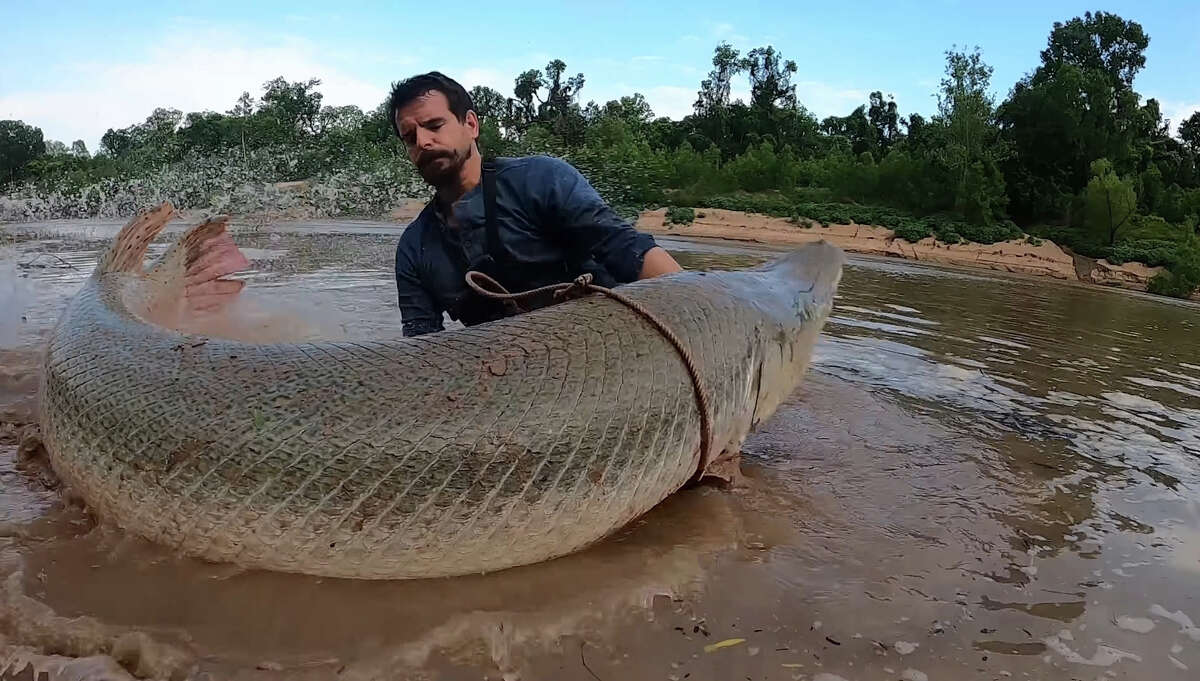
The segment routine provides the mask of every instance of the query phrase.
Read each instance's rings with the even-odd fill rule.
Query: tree
[[[841,138],[845,140],[854,156],[858,156],[864,153],[874,153],[877,148],[876,131],[867,115],[865,106],[859,106],[846,117],[829,116],[821,121],[821,130],[830,137]]]
[[[1180,123],[1178,131],[1180,140],[1195,154],[1200,154],[1200,109]]]
[[[611,100],[604,105],[603,109],[599,111],[599,115],[620,119],[631,131],[638,132],[654,119],[654,114],[652,108],[641,93],[635,93],[631,96],[624,96],[616,100]]]
[[[46,152],[46,147],[42,131],[19,120],[0,120],[0,178],[7,182],[15,181],[20,178],[21,172],[28,163]]]
[[[229,115],[242,118],[248,117],[254,113],[255,101],[248,91],[244,91],[240,96],[232,109],[227,112]]]
[[[344,134],[359,128],[365,119],[365,115],[357,105],[344,105],[339,107],[327,106],[322,108],[318,117],[317,129],[320,133],[339,132]]]
[[[882,92],[877,91],[870,93],[869,100],[868,118],[875,132],[875,136],[880,150],[880,156],[885,155],[890,148],[900,138],[898,108],[894,99],[889,94],[888,101],[884,101]]]
[[[1118,174],[1136,174],[1160,144],[1161,115],[1155,102],[1140,103],[1140,97],[1132,88],[1133,78],[1145,63],[1143,52],[1149,40],[1138,24],[1107,13],[1090,14],[1055,25],[1036,71],[1016,84],[1008,100],[999,109],[998,120],[1015,153],[1004,167],[1012,210],[1024,221],[1064,218],[1070,202],[1089,182],[1091,161],[1106,157]]]
[[[1065,23],[1055,22],[1047,46],[1041,53],[1042,65],[1039,71],[1042,77],[1052,77],[1063,65],[1071,65],[1086,71],[1096,70],[1105,74],[1112,85],[1118,89],[1131,89],[1135,75],[1145,66],[1144,52],[1150,40],[1139,24],[1107,12],[1086,13],[1083,18],[1076,17]]]
[[[956,210],[975,224],[990,224],[1001,215],[1006,200],[1004,180],[998,165],[1009,156],[1007,145],[999,138],[999,131],[994,122],[994,103],[988,91],[992,70],[983,60],[977,47],[972,53],[950,51],[946,53],[946,77],[942,80],[938,100],[939,117],[945,128],[945,143],[938,156],[946,170],[954,197]]]
[[[712,60],[713,68],[708,78],[702,81],[694,107],[696,115],[701,118],[721,112],[728,107],[733,77],[746,68],[746,61],[739,58],[739,52],[723,42],[715,48]]]
[[[1087,186],[1085,195],[1087,211],[1088,225],[1095,235],[1110,247],[1115,246],[1119,233],[1128,227],[1137,207],[1137,198],[1131,181],[1117,177],[1107,159],[1099,159],[1091,165],[1093,176]]]
[[[178,131],[178,139],[181,152],[189,151],[204,154],[212,154],[240,143],[240,131],[234,127],[238,119],[210,111],[188,113],[183,124]]]
[[[508,115],[508,98],[496,90],[486,86],[479,85],[472,88],[469,94],[472,101],[474,110],[481,119],[488,119],[498,122],[503,122]]]
[[[75,140],[71,146],[71,153],[75,156],[81,158],[90,158],[90,154],[83,140]]]
[[[542,105],[542,109],[539,113],[539,117],[545,121],[566,117],[578,108],[576,100],[584,85],[585,79],[581,72],[562,81],[567,66],[561,59],[554,59],[545,67],[542,85],[547,88],[547,93]]]
[[[44,154],[55,156],[64,155],[68,155],[70,151],[66,144],[57,140],[47,140],[45,144],[46,149]]]
[[[783,60],[781,55],[771,46],[752,49],[743,62],[743,69],[749,73],[751,85],[751,105],[761,109],[784,108],[793,108],[796,104],[795,86],[790,83],[791,75],[797,72],[796,62],[789,60]],[[725,97],[728,98],[728,86],[725,85]]]
[[[291,141],[306,136],[316,134],[323,95],[315,89],[322,83],[319,79],[311,79],[307,81],[290,83],[280,76],[264,84],[264,90],[257,116],[274,124],[268,128],[274,128],[272,142]]]

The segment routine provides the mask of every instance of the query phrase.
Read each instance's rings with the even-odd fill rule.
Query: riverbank
[[[881,226],[853,224],[834,224],[805,227],[796,224],[789,219],[722,209],[698,209],[691,225],[668,224],[666,218],[667,208],[643,211],[638,218],[636,227],[651,234],[711,238],[777,245],[799,244],[824,239],[851,253],[899,258],[948,265],[974,267],[1146,292],[1150,280],[1165,269],[1134,262],[1119,265],[1072,253],[1048,239],[1024,239],[988,244],[968,243],[948,244],[931,237],[912,243],[896,236],[893,230]],[[1200,301],[1200,293],[1195,293],[1191,299]]]

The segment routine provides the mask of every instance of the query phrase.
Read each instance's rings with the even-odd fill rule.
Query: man
[[[503,305],[475,294],[464,281],[468,270],[487,273],[513,293],[573,279],[583,273],[592,273],[594,283],[610,286],[679,271],[683,268],[647,234],[639,233],[618,217],[577,170],[564,161],[544,156],[499,159],[485,165],[478,150],[479,121],[467,92],[460,84],[436,71],[395,83],[388,104],[393,126],[422,177],[437,193],[401,236],[396,252],[395,277],[404,335],[415,336],[443,330],[443,312],[469,326],[507,315]]]

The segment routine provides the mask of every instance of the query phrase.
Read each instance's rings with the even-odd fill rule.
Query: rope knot
[[[554,299],[557,301],[568,300],[586,295],[592,288],[593,275],[590,273],[584,273],[575,278],[570,284],[565,284],[554,291]]]

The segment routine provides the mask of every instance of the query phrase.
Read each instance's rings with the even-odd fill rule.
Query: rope
[[[609,288],[593,284],[590,272],[579,276],[573,282],[553,284],[517,293],[510,293],[497,281],[483,272],[469,271],[466,275],[466,284],[478,294],[487,298],[504,302],[517,312],[525,312],[518,303],[526,299],[552,292],[556,301],[588,292],[600,293],[632,310],[653,326],[673,347],[682,361],[691,379],[701,423],[700,463],[693,479],[698,482],[710,460],[713,434],[710,399],[692,355],[675,333],[653,314],[639,303]]]

